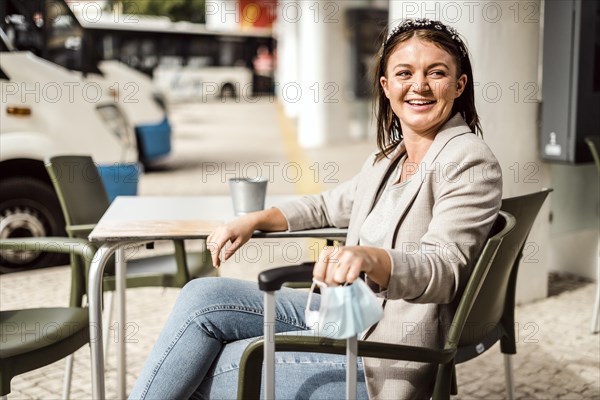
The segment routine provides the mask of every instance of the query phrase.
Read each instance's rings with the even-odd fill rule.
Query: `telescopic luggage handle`
[[[275,268],[261,272],[258,277],[259,289],[264,292],[264,357],[265,373],[263,382],[264,386],[265,399],[275,399],[275,291],[280,290],[283,283],[304,282],[310,282],[312,279],[312,274],[314,262],[306,262],[298,265]],[[350,400],[356,399],[357,379],[357,337],[354,336],[347,339],[346,353],[347,357],[346,380],[346,398]]]

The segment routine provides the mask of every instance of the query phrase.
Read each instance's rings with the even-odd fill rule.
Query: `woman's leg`
[[[346,357],[341,355],[295,352],[277,352],[275,357],[276,367],[276,399],[338,399],[345,398],[346,382]],[[244,350],[255,338],[237,341],[226,345],[204,380],[191,398],[195,400],[216,399],[237,399],[237,387],[240,359]],[[357,391],[358,399],[368,399],[362,363],[362,358],[358,358],[358,374]],[[289,332],[289,334],[296,334],[311,335],[313,331]]]
[[[152,350],[130,395],[130,399],[187,399],[204,379],[211,366],[223,348],[224,344],[263,335],[263,293],[257,288],[257,283],[224,278],[202,278],[190,282],[182,290],[157,342]],[[276,299],[276,332],[305,330],[304,311],[308,294],[304,291],[282,288]],[[313,309],[318,308],[319,296],[313,296]]]

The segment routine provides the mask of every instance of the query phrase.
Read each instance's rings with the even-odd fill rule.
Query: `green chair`
[[[481,289],[485,295],[477,299],[466,322],[466,327],[471,328],[464,332],[458,345],[456,360],[457,364],[473,359],[500,341],[500,349],[504,356],[507,396],[510,400],[514,398],[514,383],[512,363],[512,355],[516,354],[516,340],[514,311],[518,270],[527,238],[537,216],[546,198],[553,189],[544,189],[540,191],[525,195],[503,199],[501,209],[515,217],[516,225],[512,232],[506,237],[486,278]]]
[[[89,309],[80,307],[80,298],[78,292],[78,282],[72,281],[70,307],[24,309],[0,311],[0,396],[4,396],[11,392],[10,384],[13,377],[50,364],[72,354],[89,341]],[[55,237],[45,238],[9,239],[0,240],[0,251],[43,251],[76,255],[85,261],[86,265],[91,262],[93,251],[85,240]],[[81,271],[76,271],[77,265],[72,265],[72,277],[78,277]],[[63,397],[67,395],[70,382],[65,382]]]
[[[591,328],[591,332],[594,334],[600,332],[600,253],[599,251],[597,266],[597,283],[595,299],[593,309]],[[596,166],[598,172],[600,175],[600,157],[599,153],[600,149],[600,137],[596,136],[597,137],[587,137],[585,140],[588,145]],[[599,245],[600,248],[600,242]]]
[[[67,233],[71,238],[86,239],[109,206],[109,200],[101,177],[96,165],[90,156],[69,156],[54,156],[46,162],[46,167],[58,196],[65,219]],[[127,288],[152,287],[182,287],[192,279],[216,274],[208,250],[194,253],[186,253],[184,240],[175,240],[174,245],[174,254],[161,255],[127,260],[126,283]],[[89,266],[84,266],[84,262],[79,255],[71,255],[71,263],[76,271],[83,271],[80,275],[74,278],[78,281],[76,297],[80,299],[80,305],[87,288]],[[107,264],[103,281],[103,290],[112,292],[116,288],[114,255]],[[103,336],[105,353],[108,349],[109,340],[108,330],[110,323],[103,323],[105,331]],[[109,322],[112,312],[112,294],[108,299],[105,309],[108,310],[106,317]],[[72,357],[67,363],[72,365]],[[96,249],[92,243],[87,244]],[[69,367],[66,372],[70,374]]]
[[[100,175],[91,157],[87,156],[54,156],[47,161],[46,166],[59,199],[65,219],[67,233],[70,237],[86,239],[109,205],[109,200]],[[209,251],[204,251],[186,254],[184,240],[173,241],[174,247],[174,254],[162,255],[130,260],[127,264],[127,279],[126,283],[128,288],[145,287],[183,287],[190,279],[214,274]],[[114,268],[114,257],[107,266],[103,286],[104,291],[114,291],[115,287]],[[82,277],[82,288],[86,288],[87,276],[87,269]],[[71,261],[80,264],[81,260],[76,259]]]
[[[444,347],[437,349],[364,341],[358,342],[358,356],[402,360],[439,364],[433,395],[433,399],[448,399],[451,394],[456,394],[456,381],[455,364],[469,360],[489,349],[492,344],[500,340],[502,352],[510,355],[516,352],[514,328],[514,310],[517,269],[527,237],[537,214],[550,190],[545,190],[535,193],[503,200],[502,209],[469,279],[452,322]],[[263,339],[259,339],[248,346],[242,358],[239,378],[238,399],[257,398],[260,391]],[[276,351],[297,351],[345,354],[346,341],[309,337],[296,337],[289,335],[276,336]],[[312,265],[303,265],[304,271],[287,270],[295,276],[291,279],[281,275],[290,275],[282,269],[266,271],[259,276],[259,283],[274,281],[275,288],[270,290],[277,290],[285,280],[308,281],[312,275]],[[512,371],[508,355],[507,381],[509,398],[513,397]]]

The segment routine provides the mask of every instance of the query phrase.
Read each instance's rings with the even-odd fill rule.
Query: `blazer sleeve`
[[[305,196],[298,200],[289,202],[277,207],[282,211],[288,223],[288,230],[291,231],[328,227],[347,228],[354,203],[359,177],[360,174],[334,188],[316,195]]]
[[[446,172],[441,178],[430,177],[430,181],[425,183],[433,186],[434,201],[431,220],[425,233],[418,243],[402,243],[399,248],[387,250],[392,261],[391,277],[385,296],[391,299],[401,299],[417,303],[450,303],[466,282],[500,209],[502,193],[502,180],[499,164],[487,146],[482,141],[480,146],[454,146],[447,152],[461,162],[451,161],[447,158],[440,162]]]

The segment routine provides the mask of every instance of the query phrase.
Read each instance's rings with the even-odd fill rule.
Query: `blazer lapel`
[[[455,137],[467,133],[472,134],[470,129],[459,114],[457,114],[448,121],[436,136],[432,144],[421,163],[417,172],[413,175],[401,196],[393,214],[390,219],[389,233],[384,242],[384,247],[391,249],[396,241],[397,232],[402,220],[410,208],[424,181],[427,174],[436,174],[439,169],[444,167],[436,165],[435,161],[438,155],[450,140]]]
[[[391,165],[395,165],[394,161],[404,153],[404,145],[401,143],[390,156],[374,164],[365,178],[365,184],[360,187],[364,191],[361,197],[361,201],[356,212],[352,217],[346,240],[346,245],[354,245],[358,244],[360,227],[363,223],[372,209],[374,205],[379,188],[380,188]]]

